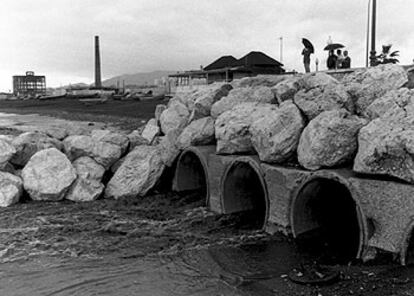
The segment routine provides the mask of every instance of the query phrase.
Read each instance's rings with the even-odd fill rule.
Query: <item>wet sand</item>
[[[98,122],[102,122],[126,130],[130,131],[135,129],[154,116],[154,112],[156,104],[166,104],[166,101],[160,100],[130,101],[123,101],[109,100],[103,104],[91,105],[86,105],[80,102],[76,99],[71,99],[61,98],[63,99],[47,100],[43,101],[39,100],[13,101],[0,101],[0,112],[20,114],[34,114],[45,115],[73,121]]]
[[[330,266],[341,273],[341,280],[333,285],[317,287],[299,285],[288,280],[287,275],[292,269],[309,260],[292,240],[281,235],[269,235],[259,230],[249,229],[246,217],[240,215],[226,216],[215,215],[209,212],[195,193],[181,196],[169,193],[160,193],[146,197],[121,200],[100,200],[86,203],[58,202],[34,202],[30,201],[0,210],[0,295],[319,295],[390,295],[410,295],[414,290],[412,279],[414,268],[382,263],[363,265],[359,262]]]

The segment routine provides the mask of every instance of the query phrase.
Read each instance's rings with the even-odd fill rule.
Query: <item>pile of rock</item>
[[[77,201],[92,201],[102,196],[106,188],[103,180],[104,174],[110,174],[123,156],[128,155],[136,146],[147,145],[147,141],[135,132],[129,135],[107,130],[94,130],[88,135],[72,135],[59,139],[40,132],[26,132],[15,137],[11,136],[0,136],[0,190],[0,206],[8,206],[19,201],[25,192],[33,200],[44,200],[55,201],[66,199]]]
[[[144,195],[155,186],[166,168],[172,167],[181,150],[194,145],[216,145],[218,154],[257,154],[262,162],[285,165],[294,162],[306,169],[312,170],[350,165],[357,172],[361,173],[390,175],[414,183],[414,91],[404,87],[408,80],[406,71],[398,65],[382,65],[349,74],[339,81],[325,73],[283,76],[262,76],[241,79],[230,84],[214,84],[184,93],[179,93],[166,105],[158,105],[153,118],[149,120],[141,132],[137,130],[127,135],[107,130],[95,130],[85,135],[74,135],[70,133],[24,133],[16,137],[0,136],[0,206],[7,206],[18,201],[25,191],[33,200],[57,200],[90,201],[100,197],[117,198]]]
[[[203,145],[216,143],[217,154],[257,154],[262,162],[285,165],[295,163],[308,170],[346,166],[353,166],[355,172],[373,174],[386,174],[414,182],[413,142],[412,114],[413,92],[407,88],[408,76],[404,68],[397,65],[381,65],[373,68],[358,70],[343,77],[340,81],[325,73],[283,76],[262,76],[241,79],[230,84],[214,84],[207,88],[178,95],[172,99],[160,116],[151,120],[146,129],[151,125],[158,126],[157,133],[161,135],[158,145],[163,150],[168,150],[170,164],[179,151],[191,145]]]

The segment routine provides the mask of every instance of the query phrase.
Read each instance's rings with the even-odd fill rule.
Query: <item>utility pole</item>
[[[371,17],[372,21],[371,28],[371,45],[370,60],[370,64],[371,66],[375,66],[376,60],[376,18],[376,0],[372,0],[372,13]]]
[[[283,37],[281,37],[283,36],[279,37],[280,49],[280,62],[283,63]]]

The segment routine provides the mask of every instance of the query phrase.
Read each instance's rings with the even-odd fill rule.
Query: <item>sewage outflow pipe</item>
[[[255,156],[239,156],[230,161],[225,170],[220,185],[222,213],[227,214],[241,212],[247,212],[245,219],[247,223],[253,225],[258,228],[263,229],[267,221],[269,204],[267,188],[260,165],[259,159]]]
[[[333,172],[322,171],[312,175],[298,187],[293,197],[290,209],[290,222],[293,236],[298,239],[302,239],[307,244],[309,248],[319,248],[318,244],[323,243],[327,250],[341,261],[348,262],[353,259],[361,257],[366,240],[367,234],[367,227],[366,220],[352,187],[342,176]]]

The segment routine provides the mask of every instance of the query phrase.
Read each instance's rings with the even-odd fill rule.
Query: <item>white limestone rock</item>
[[[414,184],[414,104],[411,102],[406,105],[404,105],[399,108],[396,107],[391,109],[382,116],[375,119],[360,130],[358,138],[358,152],[354,161],[354,171],[362,173],[386,175],[392,176]]]
[[[75,180],[77,176],[75,168],[72,165],[67,157],[61,152],[55,148],[49,148],[40,151],[34,154],[22,171],[23,186],[33,200],[52,200],[54,201],[63,199],[68,189]]]
[[[211,112],[212,105],[228,95],[232,88],[231,84],[213,84],[212,86],[202,91],[195,93],[196,97],[194,99],[194,105],[192,109],[191,117],[190,118],[190,122],[204,117],[210,116]]]
[[[294,96],[300,89],[300,84],[299,82],[301,78],[301,76],[295,75],[296,76],[291,76],[286,79],[283,80],[277,84],[273,87],[272,86],[272,90],[279,104],[287,100],[293,100]]]
[[[352,113],[354,112],[354,103],[351,96],[349,95],[344,86],[336,82],[329,83],[327,81],[324,85],[308,89],[309,88],[305,88],[297,92],[294,97],[295,104],[299,107],[310,121],[324,111],[345,109]],[[314,83],[308,83],[308,85],[314,85]]]
[[[254,148],[257,152],[261,161],[271,163],[282,163],[288,160],[296,151],[299,141],[301,133],[305,125],[305,123],[299,109],[290,101],[287,101],[281,104],[280,108],[276,108],[271,112],[265,114],[260,118],[252,123],[250,128],[251,140]]]
[[[122,153],[120,145],[116,145],[106,142],[97,141],[88,136],[68,136],[63,142],[65,154],[67,155],[70,160],[74,160],[80,157],[84,156],[88,156],[92,158],[107,169],[113,164],[120,158]]]
[[[72,185],[68,191],[65,197],[67,199],[76,202],[84,202],[93,201],[99,198],[102,194],[105,188],[101,182],[88,178],[78,177]]]
[[[261,86],[272,87],[285,80],[287,76],[281,75],[257,75],[259,76],[249,77],[245,77],[241,79],[237,80],[235,80],[232,84],[234,88],[247,87],[251,87],[249,88]]]
[[[159,150],[161,154],[161,159],[165,166],[170,167],[171,167],[178,156],[180,154],[181,150],[178,146],[178,142],[177,141],[181,133],[181,131],[177,129],[174,129],[169,131],[166,135],[160,138],[160,141],[158,145]]]
[[[159,126],[160,124],[160,117],[163,111],[164,112],[167,108],[167,106],[163,104],[158,104],[155,109],[154,116],[156,121],[156,125]]]
[[[6,172],[0,172],[0,207],[7,207],[12,205],[18,203],[22,195],[23,191],[23,183],[21,178]]]
[[[142,145],[149,145],[149,144],[148,140],[142,137],[140,131],[136,130],[135,130],[126,136],[128,137],[130,142],[129,151],[133,150],[136,147]]]
[[[250,127],[252,123],[258,119],[263,117],[267,114],[272,114],[278,107],[272,104],[265,104],[253,103],[243,103],[234,107],[234,108],[221,114],[215,122],[215,134],[217,142],[217,146],[216,150],[218,154],[227,154],[250,153],[254,153],[254,148],[251,139]]]
[[[152,118],[147,123],[141,134],[142,138],[143,138],[148,141],[149,144],[153,144],[152,143],[157,135],[158,136],[160,133],[160,129],[157,123],[156,119]]]
[[[169,105],[167,109],[163,112],[160,117],[160,121],[161,129],[164,134],[167,134],[169,130],[176,129],[184,129],[187,125],[190,117],[190,113],[186,106],[182,103],[177,100],[173,100]]]
[[[398,89],[404,86],[408,81],[408,75],[406,70],[401,66],[393,64],[386,64],[359,70],[347,75],[342,81],[345,85],[348,91],[354,99],[356,107],[356,114],[365,115],[365,110],[372,102],[381,97],[387,92],[394,89]]]
[[[344,110],[333,110],[324,112],[309,122],[301,136],[297,152],[298,154],[298,160],[301,165],[307,169],[312,170],[316,170],[325,167],[336,167],[352,162],[358,148],[357,136],[360,129],[367,124],[366,120],[351,114]]]
[[[52,126],[45,131],[46,134],[51,137],[58,140],[62,140],[69,135],[69,134],[66,128],[60,127]]]
[[[154,146],[138,146],[125,157],[125,160],[117,171],[107,185],[105,192],[105,197],[111,197],[117,199],[127,197],[143,196],[154,186],[160,177],[164,169],[164,164],[161,157],[161,154],[158,147]]]
[[[58,150],[62,150],[62,144],[61,142],[42,133],[34,132],[28,132],[21,134],[14,139],[12,143],[16,150],[16,152],[10,161],[13,165],[24,166],[35,153],[44,149],[53,148],[57,148]]]
[[[414,102],[414,91],[406,88],[397,89],[391,90],[387,92],[382,96],[373,101],[365,110],[362,115],[371,120],[378,118],[385,115],[391,111],[397,111],[406,106],[410,104],[411,106]]]
[[[83,178],[88,179],[99,181],[101,181],[103,176],[105,172],[105,168],[90,157],[86,156],[84,156],[75,160],[72,164],[76,171],[78,176]]]
[[[210,117],[205,117],[194,121],[189,124],[183,131],[178,138],[177,142],[179,149],[184,149],[191,146],[203,145],[207,145],[213,143],[215,138],[214,119]]]
[[[230,110],[236,106],[246,102],[259,103],[266,103],[273,104],[277,102],[272,91],[270,87],[263,86],[259,86],[254,88],[235,88],[230,91],[228,95],[212,105],[211,112],[211,117],[216,118],[223,113]]]
[[[124,134],[118,132],[114,132],[107,130],[98,130],[96,129],[91,132],[91,136],[93,140],[102,142],[106,142],[111,144],[118,145],[121,149],[121,153],[123,154],[127,151],[129,144],[129,138]]]
[[[15,155],[16,151],[16,150],[12,144],[6,140],[1,140],[0,138],[0,169],[1,169],[5,168],[13,156]]]

